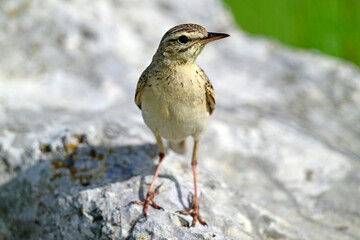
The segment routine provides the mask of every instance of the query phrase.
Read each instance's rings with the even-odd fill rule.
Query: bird
[[[191,226],[194,227],[197,221],[203,225],[207,225],[200,215],[196,173],[196,168],[198,160],[198,152],[200,139],[207,127],[210,115],[213,113],[215,106],[215,95],[213,87],[209,79],[202,68],[197,65],[196,60],[206,44],[213,41],[229,37],[229,35],[225,33],[208,32],[205,28],[197,24],[188,23],[175,26],[166,32],[162,38],[149,66],[144,70],[139,79],[136,87],[135,98],[135,102],[141,111],[144,122],[151,130],[155,137],[159,154],[159,161],[156,167],[151,184],[144,201],[133,201],[132,203],[143,206],[143,213],[147,218],[148,208],[150,205],[156,209],[164,209],[154,202],[154,197],[159,193],[158,188],[154,189],[160,166],[165,156],[165,150],[162,138],[168,140],[170,148],[179,153],[185,153],[185,141],[189,136],[193,137],[194,142],[191,163],[193,173],[194,189],[193,201],[188,211],[179,211],[180,214],[189,215],[193,217]]]

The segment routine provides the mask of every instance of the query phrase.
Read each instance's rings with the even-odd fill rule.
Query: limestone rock
[[[285,48],[265,39],[249,37],[236,28],[228,10],[217,0],[182,1],[168,0],[145,1],[135,0],[95,0],[90,3],[80,0],[19,1],[0,1],[0,19],[0,141],[0,239],[302,239],[360,239],[360,193],[359,189],[360,175],[360,128],[358,122],[360,115],[360,70],[353,65],[320,54]],[[209,30],[230,33],[230,38],[207,46],[198,61],[212,80],[216,93],[217,107],[201,143],[198,170],[198,178],[201,212],[210,227],[187,228],[192,218],[179,215],[175,211],[187,209],[193,193],[190,155],[181,156],[169,151],[162,165],[157,185],[161,185],[157,203],[166,209],[162,211],[150,209],[148,219],[142,218],[141,207],[128,203],[145,197],[157,160],[157,151],[154,138],[143,122],[139,111],[133,102],[135,88],[138,78],[149,62],[164,32],[173,26],[185,22],[199,23]]]

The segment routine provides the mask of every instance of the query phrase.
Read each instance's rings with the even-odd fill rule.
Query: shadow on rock
[[[149,144],[114,147],[93,147],[84,142],[78,146],[64,145],[64,150],[51,151],[50,147],[42,146],[41,160],[24,172],[20,173],[9,182],[0,187],[0,239],[35,239],[39,236],[46,236],[52,239],[64,238],[61,232],[74,234],[73,230],[66,229],[76,227],[78,237],[88,237],[93,238],[104,237],[104,227],[107,223],[104,219],[105,211],[109,210],[108,217],[111,226],[117,226],[118,236],[121,237],[121,219],[115,219],[122,214],[114,215],[113,212],[119,212],[133,200],[143,200],[147,190],[145,183],[145,177],[153,174],[157,161],[157,145]],[[113,186],[119,199],[115,200],[106,195],[111,185],[126,181],[136,176],[140,176],[140,181],[135,179],[129,183]],[[166,178],[174,182],[179,200],[184,206],[179,183],[175,177],[168,175],[160,175],[159,178]],[[96,191],[99,197],[95,200],[90,196],[86,195],[87,190]],[[138,199],[129,199],[134,197],[133,190],[138,191]],[[98,202],[108,204],[100,210]],[[56,215],[63,221],[63,225],[56,220]],[[91,226],[86,229],[80,227],[87,224]],[[47,224],[53,220],[55,224]],[[58,214],[59,210],[63,212]]]

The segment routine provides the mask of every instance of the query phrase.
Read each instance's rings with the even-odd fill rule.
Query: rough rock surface
[[[215,0],[184,1],[166,0],[149,1],[129,0],[103,0],[35,1],[0,1],[0,55],[0,239],[306,239],[347,240],[360,238],[360,109],[360,72],[356,66],[318,54],[287,49],[267,40],[248,37],[235,27],[231,16],[222,4]],[[131,201],[144,198],[157,161],[157,151],[152,134],[145,126],[133,101],[134,90],[140,73],[149,63],[163,33],[172,26],[186,22],[198,23],[210,30],[230,33],[231,38],[207,46],[198,61],[212,80],[216,93],[217,107],[202,141],[198,166],[201,212],[210,227],[187,228],[191,218],[178,215],[176,211],[188,208],[193,188],[189,156],[181,156],[169,151],[161,168],[157,184],[161,186],[157,201],[166,211],[150,210],[148,220],[141,218],[141,207],[127,204]]]

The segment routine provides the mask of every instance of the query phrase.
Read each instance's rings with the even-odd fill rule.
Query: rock
[[[0,239],[327,239],[360,239],[359,183],[360,179],[360,129],[357,123],[360,116],[360,70],[351,64],[316,53],[287,49],[265,39],[248,37],[235,27],[232,17],[219,0],[184,1],[166,0],[148,1],[92,1],[90,5],[80,0],[58,1],[1,1],[0,43],[0,142]],[[181,156],[169,151],[161,167],[157,186],[161,185],[157,201],[165,210],[161,211],[150,208],[148,219],[141,216],[141,207],[128,203],[145,197],[157,160],[157,151],[154,138],[143,122],[139,111],[132,100],[138,77],[150,61],[164,32],[174,25],[185,22],[199,23],[210,30],[230,33],[231,38],[208,46],[197,60],[212,80],[216,93],[217,107],[201,143],[198,176],[201,212],[209,227],[198,226],[189,229],[190,217],[180,215],[175,212],[188,208],[193,191],[190,155]]]

